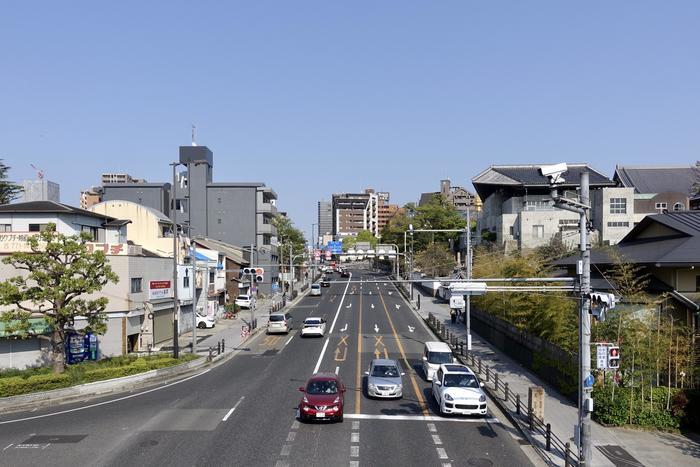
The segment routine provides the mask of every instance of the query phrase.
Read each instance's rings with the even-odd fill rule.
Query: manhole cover
[[[482,467],[489,467],[493,466],[493,462],[488,459],[484,458],[472,458],[468,459],[467,464],[471,466]]]

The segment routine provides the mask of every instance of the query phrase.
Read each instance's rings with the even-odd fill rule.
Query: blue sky
[[[34,178],[30,162],[45,170],[47,179],[60,183],[62,202],[78,205],[80,189],[98,184],[101,172],[125,172],[152,181],[168,181],[168,162],[177,159],[178,145],[189,144],[191,122],[198,126],[198,141],[214,151],[215,181],[261,181],[277,190],[280,209],[287,211],[298,226],[307,232],[316,215],[316,202],[335,192],[358,191],[368,187],[391,192],[393,202],[415,201],[422,191],[436,191],[441,177],[472,189],[471,178],[491,164],[585,162],[611,176],[616,165],[690,165],[700,158],[700,11],[699,1],[448,1],[322,1],[235,2],[167,1],[159,2],[5,2],[0,19],[0,155],[11,168],[11,179]]]

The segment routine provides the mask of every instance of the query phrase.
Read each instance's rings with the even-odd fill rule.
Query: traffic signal
[[[620,366],[620,351],[618,346],[608,346],[608,368],[613,369],[618,369]]]
[[[252,268],[254,271],[255,277],[255,281],[261,283],[259,282],[263,282],[264,278],[264,269],[262,268]]]

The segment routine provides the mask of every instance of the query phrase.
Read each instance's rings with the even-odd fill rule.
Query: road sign
[[[460,309],[465,307],[465,301],[463,297],[459,295],[455,295],[450,297],[450,308],[453,309]]]
[[[317,249],[315,250],[314,251],[314,256],[316,260],[319,260],[321,256],[321,251]]]
[[[487,284],[484,282],[456,282],[450,284],[449,288],[452,293],[463,295],[482,295],[486,293],[487,289]]]
[[[331,260],[332,254],[330,250],[326,250],[325,253],[325,259],[327,260]]]
[[[596,362],[597,360],[597,369],[604,370],[608,369],[608,345],[597,345]]]

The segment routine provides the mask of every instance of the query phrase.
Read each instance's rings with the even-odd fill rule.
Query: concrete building
[[[578,244],[578,214],[555,208],[552,203],[549,180],[538,172],[540,165],[514,165],[510,166],[491,166],[472,179],[477,194],[483,201],[482,211],[478,218],[477,241],[488,240],[505,247],[506,251],[534,248],[548,243],[556,236],[566,243]],[[580,182],[580,173],[584,170],[589,171],[592,205],[591,217],[595,226],[601,228],[591,233],[591,242],[615,243],[628,231],[623,222],[630,222],[630,211],[621,208],[631,194],[628,190],[613,188],[615,184],[601,173],[584,164],[570,164],[564,176],[566,181],[560,185],[560,191],[575,192]],[[598,190],[610,190],[602,195]]]
[[[60,202],[60,185],[56,183],[43,179],[39,179],[35,180],[25,180],[22,182],[23,192],[20,202],[47,201]]]
[[[172,260],[155,254],[137,245],[127,242],[127,226],[129,221],[59,203],[45,201],[4,205],[0,206],[0,223],[4,228],[0,235],[0,257],[18,251],[28,251],[27,238],[40,232],[50,223],[56,224],[58,232],[68,235],[84,232],[91,234],[92,242],[87,243],[88,251],[100,250],[105,252],[108,262],[119,278],[118,284],[109,283],[99,293],[86,297],[95,298],[105,295],[109,300],[107,308],[107,332],[98,338],[100,356],[122,355],[135,350],[144,349],[172,337],[173,302],[172,295]],[[45,364],[47,352],[45,341],[39,338],[22,340],[13,339],[11,335],[0,333],[0,366],[20,368]],[[0,281],[21,273],[10,266],[0,263]],[[76,319],[75,329],[80,331],[87,323]],[[187,291],[180,288],[181,298],[187,299]],[[50,330],[39,327],[41,334]]]
[[[152,208],[169,216],[170,210],[170,193],[171,187],[170,183],[156,183],[132,182],[130,183],[122,183],[106,184],[102,186],[102,201],[110,201],[121,200],[130,201]]]
[[[474,217],[476,212],[480,211],[481,206],[481,202],[480,198],[463,187],[457,186],[452,186],[450,179],[444,179],[440,181],[440,192],[432,192],[422,193],[419,202],[419,206],[423,206],[431,202],[436,195],[441,195],[444,199],[453,204],[455,208],[463,217],[467,217],[467,211],[471,211],[471,216]]]
[[[684,166],[617,166],[612,180],[619,186],[632,189],[634,194],[633,200],[634,224],[639,223],[647,214],[658,214],[667,211],[682,211],[691,209],[692,188],[696,183],[700,183],[700,167],[694,165]]]
[[[225,291],[225,297],[224,304],[227,305],[234,302],[240,293],[247,293],[249,285],[245,278],[241,278],[241,271],[244,267],[248,267],[250,263],[246,258],[246,253],[242,248],[209,238],[195,238],[191,241],[196,245],[196,249],[203,248],[216,251],[222,256],[222,263],[223,269],[219,272],[223,274]]]
[[[389,198],[389,192],[376,192],[371,188],[366,188],[363,193],[341,193],[333,194],[331,203],[332,207],[333,234],[336,239],[348,236],[355,236],[361,231],[366,230],[371,232],[374,236],[379,237],[381,232],[380,212],[382,204],[388,202]]]
[[[103,188],[95,186],[88,189],[81,191],[80,196],[80,208],[87,210],[94,205],[98,203],[102,202]]]
[[[333,236],[333,208],[332,201],[322,201],[324,200],[318,202],[317,213],[318,235],[320,237],[329,236],[327,235]],[[325,244],[322,241],[321,244]]]

